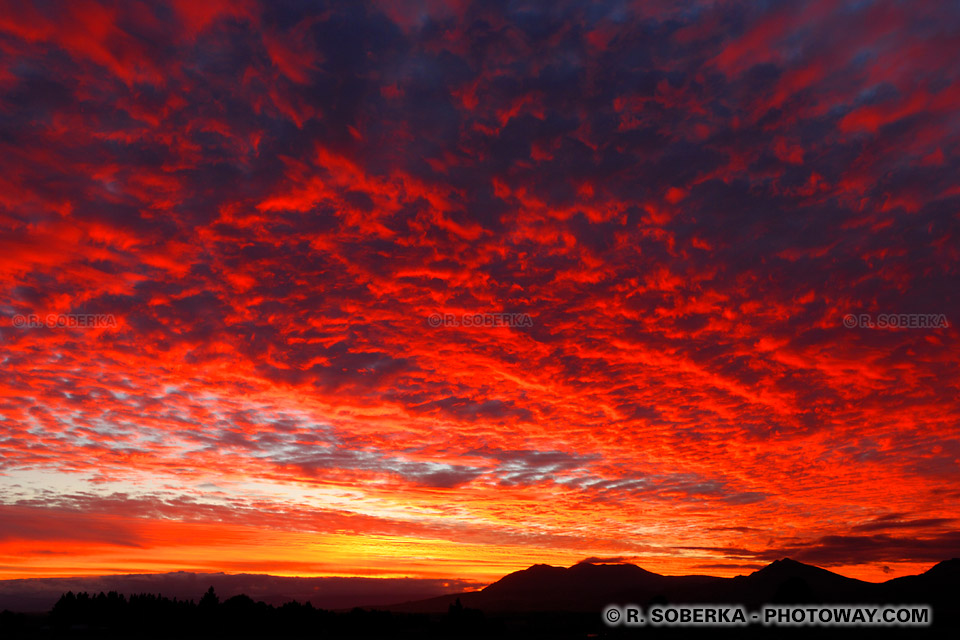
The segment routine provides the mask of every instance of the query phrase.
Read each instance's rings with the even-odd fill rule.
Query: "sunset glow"
[[[950,2],[456,2],[319,3],[189,0],[162,3],[81,1],[0,5],[0,578],[179,571],[463,579],[482,584],[536,563],[568,566],[586,558],[622,559],[659,573],[737,575],[786,556],[868,581],[915,573],[960,553],[960,300],[960,11]]]

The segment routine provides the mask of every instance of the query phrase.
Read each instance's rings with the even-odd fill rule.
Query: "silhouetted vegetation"
[[[15,614],[6,610],[0,615],[0,638],[59,637],[188,638],[192,637],[327,638],[366,637],[468,637],[479,634],[488,635],[498,630],[497,624],[488,623],[481,611],[463,607],[459,602],[445,615],[398,613],[358,608],[337,612],[315,608],[309,603],[289,602],[277,607],[256,601],[246,595],[238,595],[221,602],[212,587],[197,602],[149,594],[133,594],[128,597],[116,592],[93,594],[68,592],[61,597],[48,615]]]

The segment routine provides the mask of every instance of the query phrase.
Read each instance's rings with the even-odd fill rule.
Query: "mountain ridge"
[[[267,574],[242,574],[178,572],[63,578],[28,578],[0,581],[0,610],[45,611],[66,591],[117,591],[123,593],[160,593],[185,599],[198,599],[211,584],[223,599],[242,593],[274,605],[295,599],[329,609],[363,608],[416,613],[443,613],[459,598],[465,607],[490,611],[595,611],[612,602],[644,604],[652,602],[692,603],[709,602],[756,605],[768,602],[933,602],[951,594],[960,595],[960,558],[941,561],[920,574],[895,578],[879,583],[865,582],[784,557],[751,573],[728,578],[705,575],[662,575],[630,563],[583,562],[567,567],[539,564],[511,573],[478,590],[467,590],[477,585],[459,580],[354,578],[315,578],[274,576]]]
[[[393,612],[442,612],[459,599],[463,606],[488,611],[596,611],[610,603],[725,603],[755,606],[766,604],[916,602],[941,600],[954,594],[960,597],[960,559],[945,560],[916,576],[905,576],[878,583],[866,582],[784,557],[750,574],[726,578],[700,575],[670,576],[657,574],[628,563],[579,563],[568,568],[537,565],[509,574],[479,591],[445,595],[421,601],[409,601],[386,607]]]

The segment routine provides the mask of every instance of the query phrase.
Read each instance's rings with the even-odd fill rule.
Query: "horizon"
[[[97,577],[137,576],[168,575],[186,573],[201,575],[220,575],[235,576],[246,575],[311,579],[320,578],[370,580],[384,579],[393,580],[416,579],[414,575],[401,575],[384,578],[345,574],[307,575],[303,574],[291,575],[260,573],[217,571],[202,572],[181,570],[171,570],[162,572],[94,574],[84,575],[68,574],[57,576],[45,576],[37,578],[17,578],[1,580],[44,579],[67,579],[74,578]],[[581,565],[594,565],[635,566],[639,568],[647,569],[636,563],[624,560],[596,558],[587,558],[569,565],[553,565],[546,563],[537,563],[512,572],[512,573],[539,566],[568,569]],[[752,573],[784,561],[788,561],[837,573],[828,567],[798,561],[789,557],[784,557],[769,561],[766,565],[740,565]],[[932,562],[921,573],[925,572],[937,565],[955,560],[960,558],[944,558],[943,560]],[[660,575],[668,576],[673,575],[692,575],[690,574],[673,574],[665,573]],[[719,575],[715,577],[725,577]]]
[[[325,574],[303,574],[236,571],[198,571],[178,569],[149,572],[73,573],[54,575],[15,577],[0,577],[0,583],[22,580],[50,581],[107,578],[156,577],[184,574],[197,576],[266,577],[312,580],[374,581],[397,582],[410,581],[439,582],[462,585],[464,589],[449,593],[464,593],[481,590],[506,576],[540,566],[568,569],[581,565],[635,566],[650,572],[650,569],[638,563],[622,558],[606,558],[588,557],[568,565],[543,563],[537,563],[516,569],[488,581],[480,581],[450,577],[440,578],[425,578],[410,574],[383,575]],[[719,565],[698,565],[693,567],[699,571],[675,573],[652,571],[661,576],[689,576],[694,575],[723,578],[747,576],[785,561],[825,570],[838,575],[874,584],[879,584],[900,577],[911,575],[920,575],[938,565],[953,561],[959,558],[945,558],[941,560],[923,564],[917,572],[892,575],[888,572],[883,572],[871,579],[846,574],[833,567],[807,563],[785,556],[763,564]]]
[[[192,601],[211,588],[221,599],[247,595],[254,601],[276,606],[296,601],[323,609],[346,611],[358,607],[370,608],[398,606],[460,595],[476,594],[508,577],[541,567],[568,570],[584,565],[595,567],[631,567],[643,569],[632,563],[603,561],[597,558],[589,558],[568,567],[538,564],[508,574],[489,584],[473,584],[460,580],[445,581],[413,578],[362,578],[338,576],[278,576],[267,574],[196,573],[183,571],[154,574],[118,574],[95,576],[69,576],[0,580],[0,610],[13,610],[21,612],[48,612],[53,602],[70,593],[96,593],[114,592],[128,597],[139,594],[159,594]],[[713,576],[703,573],[672,576],[679,578],[695,577],[728,580],[751,577],[771,568],[787,566],[788,575],[797,566],[827,571],[837,577],[850,578],[835,572],[787,558],[781,558],[757,569],[734,576]],[[18,583],[29,580],[29,588],[10,591],[11,583]],[[934,565],[957,563],[959,558],[941,560]],[[877,582],[863,581],[866,585],[879,586],[896,578]],[[175,582],[163,581],[172,577],[177,578]],[[244,580],[230,582],[230,577]],[[653,573],[660,577],[672,577]]]
[[[0,2],[0,417],[0,580],[176,572],[488,582],[535,564],[569,567],[585,559],[620,559],[661,575],[741,575],[782,556],[871,583],[919,573],[960,553],[960,250],[960,38],[960,7],[935,0],[598,2],[327,2],[83,0],[61,4]]]

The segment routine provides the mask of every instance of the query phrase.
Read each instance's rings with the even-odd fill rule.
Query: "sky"
[[[586,558],[629,561],[661,573],[743,574],[785,556],[872,581],[918,572],[960,553],[960,298],[960,42],[957,4],[931,1],[682,2],[277,2],[182,0],[168,2],[0,2],[0,578],[190,571],[467,580],[481,584],[535,563],[570,565]]]

